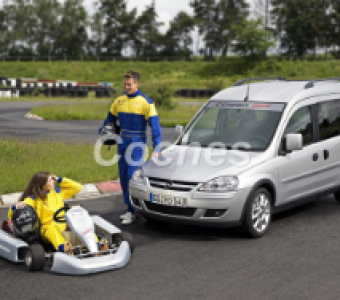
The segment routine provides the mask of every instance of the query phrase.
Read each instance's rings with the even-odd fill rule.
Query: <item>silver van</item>
[[[245,79],[218,93],[205,103],[184,130],[178,125],[176,129],[179,135],[175,142],[162,151],[160,158],[150,160],[134,173],[129,185],[131,200],[136,211],[147,219],[153,219],[171,222],[219,226],[241,225],[245,232],[252,237],[261,237],[267,232],[273,213],[334,192],[336,201],[340,201],[340,84],[336,78],[301,81],[287,80],[281,77]]]

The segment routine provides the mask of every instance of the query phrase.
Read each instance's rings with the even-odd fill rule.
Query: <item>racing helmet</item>
[[[108,123],[102,128],[101,133],[101,141],[102,141],[104,145],[111,146],[115,145],[117,142],[117,141],[114,135],[119,135],[120,133],[120,128],[119,126],[112,123]]]
[[[31,206],[28,205],[21,209],[16,209],[13,213],[12,219],[14,230],[14,234],[19,237],[25,239],[27,239],[35,235],[36,230],[38,230],[39,226],[39,222],[38,217],[35,211]]]

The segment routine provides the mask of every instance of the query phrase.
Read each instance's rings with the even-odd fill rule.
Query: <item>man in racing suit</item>
[[[127,206],[127,212],[120,216],[123,225],[127,225],[133,223],[136,217],[130,201],[129,190],[129,182],[134,172],[141,166],[144,161],[144,148],[146,145],[146,139],[147,122],[150,126],[152,131],[153,151],[153,158],[159,155],[159,146],[161,142],[161,130],[159,118],[154,103],[144,94],[138,90],[140,79],[140,74],[136,71],[130,70],[124,76],[124,83],[126,92],[123,95],[116,98],[111,107],[102,127],[99,131],[100,133],[105,124],[112,123],[121,127],[120,135],[122,142],[118,144],[118,154],[120,157],[118,163],[120,181],[123,193],[124,201]],[[129,159],[133,160],[133,164],[129,163]]]

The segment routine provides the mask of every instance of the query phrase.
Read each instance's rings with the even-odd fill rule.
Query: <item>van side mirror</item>
[[[303,139],[302,134],[287,134],[285,137],[284,150],[287,152],[289,152],[303,149]]]
[[[175,140],[177,140],[177,139],[183,132],[183,126],[179,125],[176,125],[175,130]]]

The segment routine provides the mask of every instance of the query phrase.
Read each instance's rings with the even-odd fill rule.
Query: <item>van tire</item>
[[[340,203],[340,192],[336,192],[335,194],[334,192],[334,196],[337,202]]]
[[[247,205],[244,218],[242,225],[242,229],[245,235],[252,238],[259,238],[265,235],[268,229],[271,222],[272,217],[273,205],[272,197],[268,190],[260,187],[253,192],[250,197],[246,205]],[[262,224],[258,224],[259,218],[255,218],[253,214],[256,210],[259,212]]]

